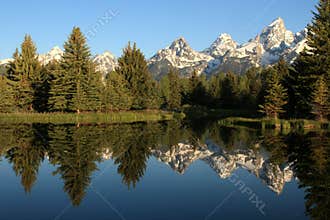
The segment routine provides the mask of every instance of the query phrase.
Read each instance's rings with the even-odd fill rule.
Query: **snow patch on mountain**
[[[210,47],[204,50],[203,53],[207,54],[213,57],[219,57],[223,56],[229,51],[235,50],[238,46],[237,42],[235,42],[229,34],[225,33],[223,34],[222,34],[212,43]]]
[[[173,42],[171,46],[161,50],[149,60],[150,71],[158,78],[167,73],[171,67],[178,68],[182,76],[190,76],[195,69],[198,73],[212,74],[220,72],[227,72],[229,71],[241,74],[251,67],[267,66],[276,63],[281,57],[285,58],[288,62],[293,62],[298,55],[306,46],[306,30],[295,34],[285,28],[285,24],[282,18],[277,18],[270,24],[263,29],[257,36],[246,43],[239,45],[235,42],[229,34],[222,34],[207,48],[201,52],[194,51],[185,40],[181,38]]]
[[[100,72],[104,75],[105,75],[115,70],[115,69],[118,65],[118,61],[117,59],[111,52],[107,51],[102,54],[98,55],[95,56],[93,60],[96,65],[96,70]]]
[[[169,71],[169,68],[172,67],[178,68],[181,72],[186,72],[184,73],[191,74],[195,70],[199,74],[203,72],[208,65],[208,63],[214,59],[213,57],[207,54],[198,52],[192,49],[185,39],[181,37],[176,40],[169,46],[157,52],[149,61],[149,67],[152,73],[153,65],[162,64],[167,65],[168,68],[165,70]],[[163,75],[159,72],[154,75]]]
[[[50,62],[55,60],[56,61],[60,61],[64,52],[63,51],[60,47],[56,46],[55,47],[51,49],[48,53],[39,55],[38,58],[39,61],[44,65],[48,64]]]
[[[13,61],[13,59],[11,58],[7,58],[9,59],[0,60],[0,66],[4,65],[8,65],[9,63]]]

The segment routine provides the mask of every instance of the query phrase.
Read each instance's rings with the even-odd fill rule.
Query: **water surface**
[[[1,156],[0,165],[0,207],[1,219],[126,219],[262,219],[325,219],[329,217],[330,180],[329,176],[330,164],[329,154],[330,150],[329,133],[316,131],[306,132],[293,132],[285,135],[273,132],[221,127],[214,123],[199,122],[191,123],[172,122],[163,123],[146,123],[115,125],[60,125],[42,124],[20,125],[0,125],[0,152]]]

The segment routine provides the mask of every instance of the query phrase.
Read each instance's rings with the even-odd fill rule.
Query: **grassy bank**
[[[125,112],[99,113],[84,113],[80,114],[70,113],[18,113],[0,114],[0,123],[4,124],[5,123],[17,124],[26,123],[42,123],[65,124],[90,123],[130,123],[137,122],[158,121],[162,121],[171,120],[175,117],[177,117],[175,113],[162,111],[129,111]]]
[[[322,122],[311,120],[300,119],[292,120],[285,120],[279,119],[277,120],[264,118],[260,119],[248,118],[235,117],[231,117],[219,121],[218,123],[223,126],[243,126],[253,128],[262,129],[266,129],[287,130],[291,130],[296,129],[296,130],[319,129],[330,129],[330,122]]]
[[[184,106],[183,112],[188,116],[186,117],[193,119],[201,119],[205,118],[212,119],[217,119],[231,117],[245,117],[254,118],[258,116],[258,115],[259,114],[252,110],[229,109],[211,109],[206,107],[200,106],[188,106]]]

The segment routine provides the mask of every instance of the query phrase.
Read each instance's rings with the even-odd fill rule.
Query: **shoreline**
[[[145,122],[166,121],[175,119],[177,113],[164,111],[148,110],[144,110],[142,111],[130,111],[120,112],[98,113],[79,113],[81,114],[73,113],[0,113],[0,124],[6,124],[41,123],[64,124],[94,123],[110,123],[108,124],[117,123],[124,123]]]
[[[291,119],[289,120],[281,119],[257,118],[232,117],[227,117],[229,118],[222,119],[217,122],[221,126],[231,127],[240,126],[257,129],[270,129],[283,131],[298,130],[330,130],[330,121],[319,122],[321,121],[302,119]]]

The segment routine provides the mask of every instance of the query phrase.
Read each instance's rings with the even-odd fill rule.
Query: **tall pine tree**
[[[102,109],[105,111],[109,111],[128,110],[130,109],[132,105],[132,101],[133,101],[128,89],[127,89],[125,81],[122,76],[115,72],[112,72],[106,76],[104,90],[102,94]]]
[[[328,115],[330,114],[329,91],[328,86],[327,88],[326,82],[324,76],[321,76],[318,80],[316,84],[316,86],[313,93],[313,97],[312,112],[316,117],[317,119],[321,121],[326,120]]]
[[[147,61],[139,48],[138,50],[135,43],[132,48],[130,44],[124,49],[123,54],[118,61],[119,65],[116,72],[124,78],[127,84],[126,84],[133,98],[132,109],[146,109],[159,108],[160,102],[159,95],[157,92],[156,82],[153,79],[148,69]]]
[[[294,69],[290,75],[290,83],[295,95],[294,99],[290,100],[292,105],[296,106],[294,114],[298,117],[304,117],[309,116],[312,109],[312,105],[313,99],[312,95],[316,82],[321,76],[325,77],[328,87],[330,87],[329,77],[330,61],[330,0],[320,0],[312,22],[308,27],[307,43],[308,47],[300,54],[294,65]]]
[[[0,74],[0,112],[3,113],[7,113],[12,112],[15,110],[14,93],[12,86],[10,86],[9,81],[7,78],[8,77],[2,76]]]
[[[21,52],[19,52],[17,48],[13,56],[13,61],[9,64],[8,77],[11,81],[11,83],[15,92],[15,101],[18,111],[33,111],[34,94],[37,89],[34,87],[41,70],[41,65],[38,59],[37,50],[35,45],[30,35],[26,35],[22,44],[21,45]]]
[[[60,62],[60,70],[55,74],[51,84],[49,104],[51,107],[52,111],[63,111],[80,113],[82,111],[90,111],[99,110],[101,106],[100,97],[100,93],[101,77],[99,73],[95,71],[95,66],[92,61],[89,47],[87,46],[86,39],[78,27],[74,27],[72,32],[64,46],[64,53]]]
[[[277,72],[273,69],[268,73],[270,74],[266,76],[266,87],[265,91],[264,104],[259,106],[260,108],[260,112],[265,113],[267,117],[273,118],[276,119],[278,118],[279,114],[285,112],[283,109],[284,105],[287,104],[287,91],[282,85],[280,81],[280,78]]]
[[[179,79],[179,73],[177,70],[173,69],[171,69],[168,75],[169,85],[168,105],[168,108],[173,110],[177,110],[180,109],[181,105],[181,95]]]

